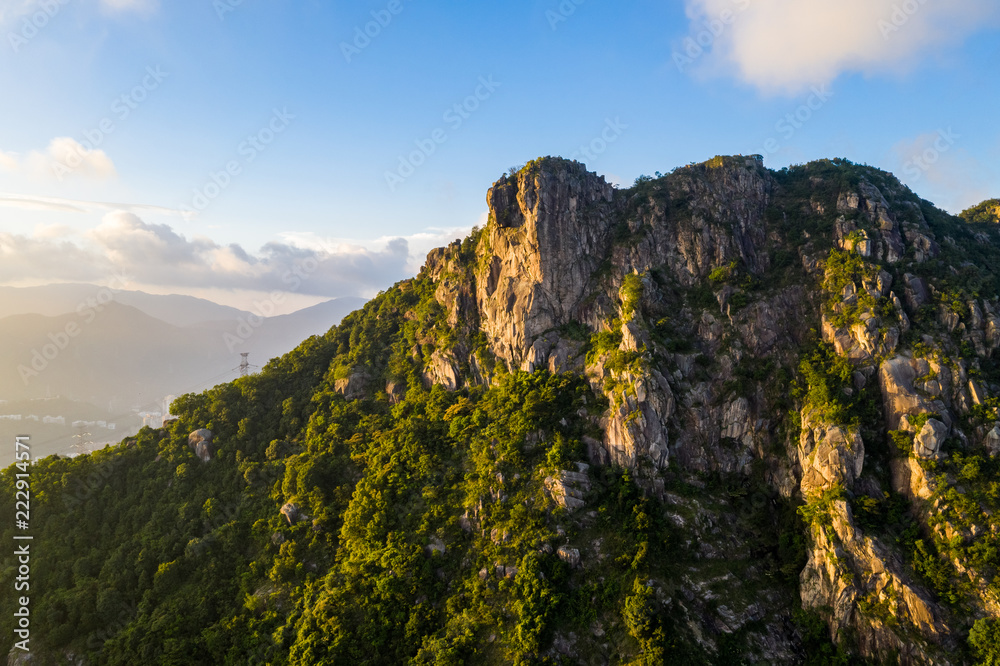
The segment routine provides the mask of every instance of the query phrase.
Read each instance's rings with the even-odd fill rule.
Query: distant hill
[[[0,318],[21,314],[35,314],[55,316],[76,312],[81,306],[85,307],[89,300],[106,299],[110,290],[99,286],[87,284],[53,284],[35,287],[0,287]],[[124,290],[112,292],[116,302],[133,307],[151,316],[175,326],[192,326],[200,323],[245,316],[250,313],[232,307],[221,305],[205,299],[183,295],[156,295],[138,291]]]
[[[220,336],[208,335],[203,330],[173,326],[131,307],[113,302],[104,306],[102,311],[86,310],[81,314],[66,314],[50,317],[35,314],[17,315],[0,319],[0,377],[5,378],[0,386],[1,398],[9,400],[33,399],[59,395],[104,406],[110,401],[141,402],[140,395],[153,400],[211,378],[234,366],[232,355],[228,354]]]
[[[22,313],[0,319],[0,397],[6,400],[36,399],[58,395],[103,406],[115,404],[122,408],[209,387],[214,383],[234,379],[241,352],[251,353],[251,363],[258,367],[296,347],[304,339],[324,332],[365,301],[358,298],[337,299],[287,315],[259,320],[244,312],[189,297],[150,297],[145,307],[156,306],[173,321],[184,320],[179,314],[185,304],[192,304],[204,314],[227,313],[233,316],[182,326],[154,317],[137,307],[111,301],[100,311],[89,308],[55,316]],[[76,284],[60,292],[70,298],[80,293]]]

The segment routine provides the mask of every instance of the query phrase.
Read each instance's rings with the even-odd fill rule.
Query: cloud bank
[[[674,52],[687,56],[709,52],[709,57],[699,58],[698,69],[704,72],[731,72],[745,82],[766,92],[793,94],[811,86],[829,83],[843,72],[860,72],[867,75],[889,72],[905,72],[939,49],[957,43],[976,30],[1000,17],[1000,7],[995,0],[949,0],[943,3],[927,0],[717,0],[685,0],[693,34]]]
[[[222,245],[205,237],[187,238],[166,224],[149,224],[133,213],[118,211],[106,214],[100,225],[75,238],[64,228],[40,227],[30,236],[0,232],[0,285],[67,281],[98,282],[117,272],[128,274],[135,283],[180,291],[219,289],[265,292],[276,291],[328,298],[344,296],[369,297],[413,273],[413,267],[423,261],[411,251],[424,252],[430,246],[444,245],[468,231],[445,230],[363,243],[324,240],[310,235],[308,242],[292,237],[268,244],[253,254],[237,244]]]
[[[115,165],[106,153],[99,149],[89,149],[71,137],[57,137],[52,139],[45,150],[32,150],[23,159],[16,153],[0,151],[0,170],[11,172],[21,172],[36,177],[61,181],[68,177],[77,176],[98,180],[107,180],[117,176]]]

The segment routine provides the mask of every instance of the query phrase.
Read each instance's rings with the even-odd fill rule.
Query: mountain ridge
[[[104,529],[121,535],[94,558],[138,558],[143,544],[160,543],[126,579],[102,571],[98,578],[120,598],[142,600],[104,645],[109,664],[151,648],[157,657],[311,664],[343,659],[358,663],[844,663],[957,664],[994,658],[1000,623],[1000,530],[995,517],[1000,509],[1000,236],[995,225],[967,224],[923,201],[887,172],[834,159],[771,172],[754,156],[720,156],[620,191],[576,162],[545,157],[499,179],[488,192],[489,222],[467,238],[431,252],[418,277],[402,282],[253,376],[175,402],[176,423],[84,460],[46,460],[36,477],[43,484],[116,465],[115,489],[131,497],[141,483],[159,489],[162,506],[136,505],[151,517],[136,537],[125,517]],[[69,516],[123,511],[111,493],[69,504]],[[214,460],[203,465],[188,445],[187,434],[202,427],[215,432]],[[53,650],[81,650],[84,634],[50,629],[43,636]],[[86,589],[63,583],[63,593],[79,595],[61,613],[94,603]],[[229,593],[203,591],[208,564]],[[184,595],[216,594],[196,608]],[[178,625],[157,624],[168,608]]]

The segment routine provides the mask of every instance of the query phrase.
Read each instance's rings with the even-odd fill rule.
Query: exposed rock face
[[[862,474],[865,455],[864,444],[859,434],[845,429],[840,426],[827,426],[820,423],[814,423],[814,415],[806,412],[802,417],[803,425],[799,446],[799,458],[803,472],[801,487],[803,495],[808,496],[832,489],[837,486],[851,487]]]
[[[938,611],[925,592],[914,586],[904,574],[902,564],[884,545],[864,535],[855,527],[850,508],[844,501],[834,502],[832,527],[813,526],[814,545],[809,554],[809,560],[801,575],[801,595],[804,608],[830,609],[831,617],[830,630],[833,637],[845,629],[857,631],[861,644],[869,654],[897,652],[904,664],[949,663],[933,659],[928,650],[947,629],[938,617]],[[866,617],[857,610],[861,600],[885,606],[896,621],[915,630],[919,640],[899,636],[879,619]]]
[[[289,525],[293,525],[299,520],[301,515],[299,507],[295,504],[290,502],[285,504],[280,508],[279,513],[284,516]]]
[[[590,481],[585,473],[562,470],[554,475],[546,478],[544,484],[553,500],[560,506],[571,511],[585,506],[584,495],[590,488]]]
[[[557,551],[557,556],[572,567],[575,568],[580,565],[580,553],[578,549],[565,546],[561,546]]]
[[[443,541],[436,537],[432,537],[425,548],[425,552],[430,556],[438,556],[443,555],[447,552],[447,548]]]
[[[744,475],[758,463],[771,487],[783,497],[830,503],[830,496],[882,498],[889,468],[892,488],[912,500],[914,512],[931,511],[937,483],[921,466],[945,462],[954,443],[1000,455],[1000,424],[979,424],[975,433],[962,433],[964,418],[998,394],[1000,387],[983,380],[981,364],[942,353],[947,344],[962,344],[985,360],[1000,347],[1000,303],[988,298],[948,304],[930,271],[948,239],[934,237],[924,205],[895,180],[875,175],[850,186],[813,177],[814,195],[788,205],[786,185],[753,158],[718,158],[627,191],[617,190],[578,164],[546,158],[496,182],[488,195],[490,221],[479,238],[475,265],[461,267],[456,245],[429,255],[426,269],[450,325],[484,332],[489,354],[509,370],[583,373],[608,406],[591,420],[601,434],[582,438],[592,463],[628,467],[646,492],[666,499],[665,478],[695,472]],[[809,561],[799,580],[802,604],[827,616],[835,642],[853,632],[861,654],[882,659],[898,653],[901,663],[951,663],[943,655],[954,649],[945,611],[910,576],[897,547],[857,528],[849,503],[836,498],[810,533]],[[803,348],[813,344],[812,328],[851,366],[843,396],[881,394],[882,422],[869,429],[827,421],[823,411],[795,402],[803,429],[795,431],[775,408],[775,393],[789,392],[788,385],[773,386],[777,368],[796,375]],[[494,381],[495,373],[461,340],[453,347],[419,355],[426,383],[453,388]],[[586,474],[562,471],[544,480],[546,491],[562,507],[579,511],[588,482]],[[882,444],[863,440],[861,432],[901,430],[913,434],[913,452],[867,462],[866,448],[878,455]],[[829,289],[836,266],[829,242],[841,252],[863,260],[863,271]],[[753,622],[754,611],[726,609],[715,621],[715,632]],[[796,661],[789,644],[779,638],[763,652],[774,661]],[[782,282],[774,266],[793,266],[800,283]],[[929,318],[947,334],[947,341],[924,336]],[[557,555],[577,567],[580,552],[563,545]],[[863,608],[887,608],[894,621],[882,623]],[[820,241],[811,236],[816,228],[831,236]],[[705,557],[720,557],[706,542]],[[687,529],[684,516],[669,517]]]
[[[880,383],[885,409],[886,422],[889,429],[894,430],[899,429],[902,418],[906,415],[931,412],[933,407],[920,395],[916,391],[913,384],[916,374],[915,364],[912,359],[900,356],[884,362],[880,369]]]
[[[504,176],[487,194],[490,214],[495,223],[486,228],[487,244],[491,251],[478,278],[477,299],[482,328],[488,337],[494,352],[512,368],[519,368],[536,337],[579,316],[582,304],[593,286],[592,279],[608,247],[613,219],[613,187],[602,178],[588,172],[580,165],[570,165],[559,169],[524,169],[513,178]]]
[[[622,386],[621,393],[613,396],[616,401],[608,417],[601,421],[606,435],[603,448],[598,454],[600,461],[606,464],[614,464],[629,468],[635,468],[640,460],[650,463],[659,468],[666,467],[669,457],[668,422],[674,412],[675,402],[669,384],[661,374],[654,370],[650,376],[641,376],[629,371],[615,372],[605,372],[603,366],[598,364],[600,375],[592,374],[592,382],[603,384],[605,374]]]
[[[986,438],[986,445],[991,456],[995,457],[1000,456],[1000,423],[997,423],[993,429],[989,433]]]
[[[581,342],[563,339],[557,333],[547,333],[534,340],[520,369],[530,372],[540,369],[548,369],[551,373],[570,372],[582,372],[584,368],[583,346]]]
[[[936,419],[930,418],[915,437],[914,442],[914,452],[918,457],[926,459],[937,459],[941,454],[941,447],[947,437],[949,430],[948,426]]]
[[[203,462],[209,462],[212,458],[212,443],[213,435],[212,431],[205,429],[198,429],[189,434],[188,440],[188,444],[198,458]]]
[[[407,388],[403,382],[397,381],[391,381],[386,384],[386,393],[391,404],[396,404],[405,396]]]
[[[926,282],[922,279],[908,273],[904,275],[906,301],[911,310],[915,311],[924,305],[930,303],[930,294]]]
[[[364,397],[367,393],[370,387],[372,379],[368,373],[363,371],[354,371],[346,378],[336,380],[334,389],[348,400],[355,400]]]
[[[427,386],[441,385],[448,390],[454,390],[458,388],[460,383],[458,365],[453,353],[435,350],[425,364],[424,381]]]
[[[909,457],[903,460],[894,459],[891,464],[893,490],[905,496],[926,500],[931,498],[934,490],[931,486],[932,482],[927,476],[923,469],[915,458]]]

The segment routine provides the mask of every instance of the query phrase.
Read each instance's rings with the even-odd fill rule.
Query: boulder
[[[296,523],[300,516],[300,512],[299,508],[296,504],[289,502],[282,506],[279,511],[286,519],[289,525],[292,525]]]
[[[203,462],[207,462],[212,459],[212,443],[213,435],[212,431],[205,429],[198,429],[189,434],[188,444],[198,458]]]
[[[900,428],[900,423],[904,415],[913,414],[932,411],[931,407],[916,391],[913,384],[916,377],[915,361],[902,356],[898,356],[882,363],[879,374],[881,391],[883,398],[887,426],[889,430],[895,430]]]
[[[803,413],[803,426],[798,449],[799,457],[803,472],[800,491],[806,496],[818,494],[831,489],[838,485],[850,488],[861,475],[864,463],[865,451],[863,440],[858,432],[841,427],[811,422],[812,414]]]
[[[941,447],[947,438],[950,429],[943,423],[937,419],[931,418],[925,423],[920,432],[915,435],[914,442],[914,453],[919,457],[925,459],[936,459],[940,457],[941,453]]]
[[[407,389],[405,382],[395,381],[391,381],[386,384],[385,389],[389,399],[390,404],[398,404],[405,397]]]
[[[580,566],[580,554],[578,549],[567,547],[569,546],[561,546],[557,551],[558,558],[568,564],[573,568]]]
[[[336,380],[334,387],[336,392],[342,394],[346,400],[355,400],[364,397],[368,390],[371,382],[371,377],[366,372],[360,371],[354,371],[346,378]]]
[[[996,457],[1000,456],[1000,423],[997,423],[993,429],[986,435],[986,445],[989,452],[992,457]]]
[[[590,488],[590,481],[585,473],[562,470],[544,480],[544,486],[552,498],[558,505],[571,511],[585,506],[584,498],[585,494]]]
[[[896,458],[890,462],[892,486],[894,491],[902,495],[912,498],[918,498],[924,500],[929,499],[933,496],[932,480],[928,478],[920,464],[914,457]]]
[[[914,312],[924,305],[930,303],[930,299],[929,290],[925,281],[908,273],[904,275],[905,290],[904,293],[907,304]]]
[[[436,350],[425,362],[424,376],[424,384],[429,388],[435,385],[440,385],[450,392],[458,388],[461,380],[458,364],[453,352]]]
[[[425,549],[428,556],[440,555],[444,555],[447,549],[445,544],[438,537],[432,537]]]

